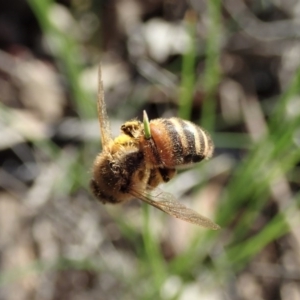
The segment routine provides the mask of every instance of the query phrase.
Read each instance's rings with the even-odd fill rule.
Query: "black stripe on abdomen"
[[[169,136],[171,145],[170,144],[169,150],[172,157],[172,161],[177,165],[181,164],[182,158],[184,154],[183,149],[181,138],[177,130],[176,131],[176,127],[172,121],[172,119],[168,120],[169,119],[163,119],[163,123],[166,131]]]
[[[201,131],[199,136],[199,127],[190,122],[182,120],[180,120],[181,126],[182,126],[184,135],[187,142],[187,146],[184,152],[185,152],[184,159],[184,164],[196,163],[201,161],[204,157],[203,152],[203,146],[204,145],[203,134],[201,137]],[[196,145],[196,143],[199,143],[200,141],[200,145]],[[196,149],[199,148],[199,150]]]

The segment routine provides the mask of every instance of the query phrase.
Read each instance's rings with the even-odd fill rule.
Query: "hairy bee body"
[[[168,214],[185,221],[215,230],[220,227],[212,221],[180,203],[172,194],[163,192],[158,188],[159,184],[167,182],[175,176],[177,167],[198,162],[211,156],[213,151],[213,144],[208,134],[201,128],[190,122],[178,118],[162,119],[155,119],[149,122],[146,112],[144,112],[144,123],[137,120],[128,121],[121,126],[121,134],[113,139],[111,135],[104,97],[101,76],[101,68],[99,68],[99,81],[97,109],[101,135],[102,151],[96,158],[93,165],[93,173],[90,182],[91,189],[95,197],[103,203],[120,203],[136,198],[163,211]]]
[[[135,144],[125,135],[120,135],[105,148],[96,158],[94,162],[94,172],[90,185],[95,196],[102,202],[118,203],[132,199],[133,197],[130,193],[132,186],[135,182],[139,182],[141,188],[146,188],[147,183],[151,173],[146,169],[144,161],[144,155]]]
[[[154,166],[158,167],[171,168],[197,163],[212,156],[214,148],[212,141],[209,135],[205,130],[191,122],[176,117],[168,119],[162,119],[162,118],[151,120],[150,123],[151,139],[147,139],[144,134],[143,124],[141,122],[133,120],[125,123],[122,127],[122,131],[126,134],[139,140],[140,144],[140,147],[144,153],[146,161]]]
[[[92,191],[97,198],[103,203],[109,202],[113,204],[130,200],[134,198],[130,193],[133,184],[138,180],[141,188],[145,188],[148,180],[147,175],[143,170],[145,167],[141,157],[140,152],[135,151],[131,152],[127,152],[123,155],[117,158],[112,158],[106,153],[101,154],[96,158],[93,178],[90,183]],[[101,177],[101,181],[97,179]]]
[[[146,162],[143,151],[139,148],[138,143],[127,136],[122,134],[115,138],[96,158],[94,162],[94,171],[93,178],[90,183],[93,194],[103,203],[115,203],[124,202],[135,198],[132,194],[132,190],[139,191],[145,191],[156,187],[163,182],[168,182],[176,173],[176,169],[154,168],[148,168]]]

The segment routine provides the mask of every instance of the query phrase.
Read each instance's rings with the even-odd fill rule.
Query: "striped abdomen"
[[[177,118],[171,118],[169,119],[157,119],[151,120],[150,125],[151,133],[154,144],[154,156],[156,161],[161,163],[163,166],[171,168],[177,166],[199,162],[204,159],[212,156],[214,147],[211,139],[208,133],[203,129],[191,122]]]

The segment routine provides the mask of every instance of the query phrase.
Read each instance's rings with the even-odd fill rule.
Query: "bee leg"
[[[141,122],[137,120],[132,120],[134,121],[129,121],[124,123],[121,127],[121,131],[124,132],[122,133],[132,138],[138,138],[142,133],[142,124]]]
[[[172,168],[159,168],[159,171],[164,181],[164,182],[168,182],[169,181],[175,176],[177,172],[176,169]]]
[[[168,182],[169,181],[176,175],[176,169],[168,168],[156,168],[151,170],[150,176],[147,184],[153,188],[157,187],[159,184]]]

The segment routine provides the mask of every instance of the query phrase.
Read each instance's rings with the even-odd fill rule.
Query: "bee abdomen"
[[[157,119],[150,122],[151,134],[157,148],[158,154],[161,159],[163,165],[167,167],[171,167],[200,162],[205,158],[211,157],[213,152],[213,144],[211,138],[205,130],[196,125],[191,122],[176,118],[172,118],[168,119]]]

